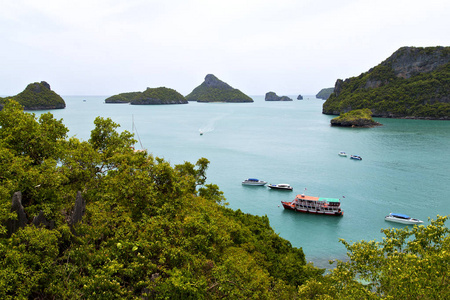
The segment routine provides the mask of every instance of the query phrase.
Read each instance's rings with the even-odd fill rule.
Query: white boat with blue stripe
[[[387,221],[399,223],[404,224],[414,225],[415,224],[420,224],[424,222],[418,219],[412,218],[409,216],[404,214],[392,213],[391,213],[385,217],[386,222]]]
[[[243,181],[242,180],[242,185],[261,186],[263,186],[268,183],[265,181],[254,178],[249,178]]]

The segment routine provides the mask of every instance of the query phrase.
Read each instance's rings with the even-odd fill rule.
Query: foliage
[[[128,103],[132,101],[134,99],[138,97],[143,93],[141,92],[129,92],[125,93],[122,93],[108,97],[109,98],[105,99],[105,103]]]
[[[223,194],[216,184],[206,184],[207,159],[201,158],[194,164],[187,162],[173,166],[160,158],[149,155],[146,151],[136,152],[129,148],[135,141],[128,131],[116,132],[119,126],[110,119],[97,118],[90,139],[86,141],[66,137],[67,131],[60,120],[54,120],[50,114],[43,114],[38,122],[33,114],[25,114],[17,103],[10,101],[0,113],[0,298],[111,299],[137,298],[172,299],[264,298],[269,299],[296,298],[297,287],[311,278],[319,280],[323,271],[305,264],[304,252],[278,236],[270,226],[268,218],[249,215],[227,208]],[[7,237],[4,224],[6,220],[15,217],[15,213],[9,213],[12,194],[19,189],[22,193],[25,212],[29,220],[41,211],[48,220],[54,221],[55,229],[28,225]],[[86,213],[78,224],[68,225],[77,191],[81,191],[86,204]],[[27,143],[33,143],[33,150],[26,147]]]
[[[337,261],[337,266],[332,272],[319,280],[311,279],[299,289],[300,296],[311,299],[378,299],[382,298],[391,299],[450,299],[450,291],[447,287],[450,283],[449,275],[450,265],[450,230],[445,226],[448,216],[438,216],[436,220],[431,220],[430,225],[415,225],[412,230],[407,227],[403,229],[383,229],[385,236],[382,242],[368,241],[362,241],[351,244],[342,240],[348,251],[349,262]]]
[[[36,82],[28,85],[23,92],[20,93],[15,96],[9,97],[4,99],[0,98],[0,103],[4,103],[10,99],[15,101],[22,105],[26,110],[50,109],[61,108],[65,108],[65,101],[60,96],[50,89],[50,86],[45,82]]]
[[[323,105],[323,114],[338,114],[352,110],[366,108],[370,108],[375,117],[408,117],[438,119],[448,119],[450,115],[450,63],[446,63],[429,72],[411,73],[411,77],[405,79],[401,73],[397,74],[394,71],[394,65],[402,53],[401,49],[393,58],[389,59],[367,72],[355,77],[340,81],[340,85]],[[448,57],[450,53],[448,47],[442,48],[421,48],[415,55],[420,55],[442,53],[442,57]]]
[[[382,124],[380,124],[372,119],[372,113],[370,109],[366,108],[367,109],[361,109],[353,110],[349,112],[341,114],[340,116],[335,118],[330,121],[331,125],[336,126],[349,126],[370,127]]]
[[[110,97],[105,100],[106,103],[128,103],[137,105],[160,104],[183,104],[188,103],[184,96],[179,93],[175,90],[169,88],[163,87],[157,88],[148,88],[143,92],[135,92],[123,93],[116,95]]]

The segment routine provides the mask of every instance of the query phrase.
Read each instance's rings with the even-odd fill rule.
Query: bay
[[[224,193],[230,208],[260,216],[267,215],[271,225],[278,234],[291,242],[293,246],[302,248],[308,260],[320,267],[328,267],[328,259],[346,259],[346,248],[338,241],[382,240],[381,228],[402,228],[406,225],[384,222],[384,216],[391,212],[403,213],[424,220],[425,225],[429,223],[428,218],[435,219],[437,215],[450,215],[450,122],[418,120],[375,119],[384,126],[372,128],[336,128],[330,126],[331,116],[321,114],[323,101],[311,96],[304,96],[305,99],[286,102],[265,102],[263,96],[253,96],[255,103],[191,103],[183,105],[139,106],[124,104],[104,104],[105,96],[64,96],[67,109],[50,111],[56,119],[61,118],[70,131],[68,136],[74,136],[82,140],[88,140],[95,116],[108,117],[121,125],[120,130],[132,131],[132,118],[144,148],[154,155],[165,159],[173,165],[187,161],[194,163],[203,156],[211,162],[207,172],[207,182],[217,184]],[[308,195],[341,199],[344,217],[333,217],[302,214],[284,210],[279,201],[292,200],[296,195],[304,192]],[[241,186],[241,181],[249,177],[255,177],[273,183],[289,183],[294,188],[293,192],[271,190],[266,187]],[[338,155],[339,150],[362,156],[363,161],[355,161]]]

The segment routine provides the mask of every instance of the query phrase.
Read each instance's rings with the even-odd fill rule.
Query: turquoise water
[[[96,116],[109,117],[127,130],[132,131],[132,117],[143,146],[156,156],[162,157],[174,164],[190,161],[194,163],[201,157],[209,158],[208,182],[217,184],[224,193],[231,208],[257,215],[267,215],[274,230],[297,247],[303,247],[307,260],[326,268],[330,259],[345,259],[346,251],[339,239],[351,240],[382,240],[381,228],[406,226],[384,221],[384,216],[391,212],[404,213],[423,220],[428,224],[428,217],[435,219],[437,215],[450,215],[450,122],[438,121],[378,119],[384,126],[369,129],[341,128],[330,127],[331,116],[321,114],[323,101],[310,96],[301,101],[283,102],[265,102],[263,96],[254,96],[255,103],[229,104],[213,103],[205,104],[193,102],[185,105],[157,106],[135,106],[124,104],[103,104],[105,97],[93,96],[64,96],[67,105],[66,109],[50,111],[57,118],[63,118],[65,124],[70,130],[69,135],[88,140]],[[306,188],[307,195],[341,199],[344,217],[337,217],[310,215],[285,211],[279,201],[291,200]],[[295,188],[293,192],[270,190],[266,187],[250,187],[241,185],[241,181],[249,177],[255,177],[273,183],[289,183]],[[364,160],[358,161],[338,156],[339,151],[361,155]],[[205,133],[200,137],[199,129]]]

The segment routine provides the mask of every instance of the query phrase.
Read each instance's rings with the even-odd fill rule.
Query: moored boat
[[[414,225],[415,224],[420,224],[424,222],[418,219],[412,218],[410,216],[403,214],[391,213],[385,217],[385,220],[388,221],[404,224]]]
[[[338,155],[343,157],[347,157],[347,156],[346,152],[342,151],[341,150],[338,154]]]
[[[282,183],[284,184],[272,184],[268,185],[269,188],[274,189],[284,190],[288,190],[292,191],[294,189],[288,184]]]
[[[290,202],[284,201],[280,201],[285,209],[293,210],[299,212],[316,214],[336,216],[343,216],[343,212],[340,206],[340,200],[336,198],[325,198],[309,196],[302,194],[298,194],[295,199]]]
[[[242,180],[242,185],[261,186],[263,186],[268,183],[265,181],[254,178],[249,178],[243,181]]]
[[[352,155],[351,154],[350,159],[358,160],[362,160],[362,157],[358,155]]]

